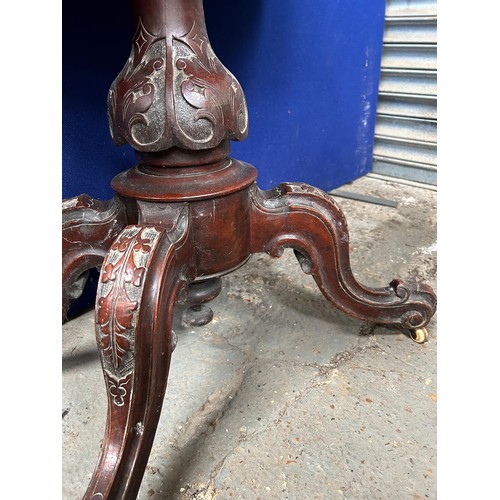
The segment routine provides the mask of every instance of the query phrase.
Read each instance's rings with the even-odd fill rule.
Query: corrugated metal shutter
[[[436,185],[437,178],[437,0],[387,0],[383,51],[373,159],[373,169],[374,173],[427,184]]]

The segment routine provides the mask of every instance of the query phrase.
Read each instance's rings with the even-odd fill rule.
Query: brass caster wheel
[[[428,333],[427,328],[424,327],[420,328],[410,329],[410,335],[411,339],[417,343],[422,344],[428,341]]]

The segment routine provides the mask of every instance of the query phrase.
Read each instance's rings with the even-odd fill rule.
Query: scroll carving
[[[127,223],[128,216],[124,205],[117,196],[108,201],[99,201],[84,194],[77,197],[63,200],[62,213],[62,320],[66,320],[68,310],[71,302],[82,294],[86,281],[88,270],[100,266],[108,249]]]
[[[349,242],[347,224],[342,212],[332,198],[323,191],[304,184],[294,183],[283,183],[273,190],[261,192],[256,186],[252,186],[252,221],[253,253],[263,251],[278,258],[282,253],[284,248],[289,247],[294,249],[303,270],[313,276],[324,296],[336,307],[353,317],[377,324],[399,325],[405,328],[416,328],[425,326],[434,314],[436,307],[436,298],[432,289],[426,285],[413,280],[394,279],[386,288],[372,288],[364,286],[356,280],[352,272],[349,257]]]
[[[184,146],[203,145],[213,147],[217,145],[225,138],[241,140],[246,137],[248,126],[248,116],[246,103],[242,89],[232,74],[223,66],[214,53],[206,36],[195,22],[189,32],[182,37],[174,38],[173,47],[175,67],[174,72],[174,98],[177,124],[184,135],[178,138]]]
[[[166,50],[165,39],[156,37],[144,27],[140,19],[139,24],[134,37],[132,51],[125,66],[111,86],[108,96],[108,115],[111,135],[116,144],[130,143],[137,150],[158,150],[163,148],[162,138],[166,122],[166,114],[165,101],[162,92],[165,86],[165,64]]]
[[[111,134],[115,144],[129,144],[138,151],[153,152],[165,150],[175,146],[192,150],[215,148],[224,140],[243,140],[248,134],[248,111],[243,91],[234,76],[226,69],[213,52],[203,25],[195,20],[187,34],[168,33],[156,35],[145,26],[140,17],[134,37],[131,53],[123,69],[111,86],[108,96],[108,115]]]

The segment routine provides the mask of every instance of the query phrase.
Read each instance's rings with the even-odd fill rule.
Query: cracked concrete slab
[[[429,326],[430,341],[424,345],[413,344],[405,332],[377,327],[372,332],[361,322],[342,314],[326,301],[310,276],[303,274],[291,250],[278,259],[255,254],[243,268],[223,278],[223,292],[211,304],[215,319],[205,327],[183,328],[178,310],[174,327],[179,340],[173,356],[166,396],[156,438],[139,495],[139,499],[339,499],[343,498],[410,499],[436,498],[436,319]],[[386,286],[392,279],[416,275],[436,287],[436,191],[363,177],[343,189],[399,202],[396,208],[338,198],[350,229],[352,268],[358,280],[369,286]],[[81,498],[93,472],[105,424],[106,398],[93,332],[93,312],[89,312],[63,325],[63,499]]]

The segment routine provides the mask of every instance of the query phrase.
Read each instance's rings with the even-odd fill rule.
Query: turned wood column
[[[196,281],[205,281],[234,270],[247,260],[251,252],[249,211],[250,207],[249,188],[257,177],[257,170],[248,164],[229,158],[229,140],[243,140],[248,134],[248,115],[246,103],[240,84],[218,59],[211,48],[206,30],[202,0],[132,0],[135,27],[130,55],[124,67],[111,86],[108,99],[109,120],[112,137],[117,144],[128,144],[135,149],[139,164],[112,180],[112,188],[125,198],[138,200],[139,222],[169,225],[169,212],[176,203],[188,203],[195,247],[197,268]],[[159,202],[162,206],[161,213],[157,212]]]
[[[240,84],[216,57],[211,47],[206,30],[202,0],[132,0],[135,31],[130,55],[123,69],[113,83],[109,92],[108,106],[111,135],[117,144],[128,144],[133,147],[142,163],[153,166],[181,166],[214,162],[227,156],[229,151],[228,140],[243,140],[248,134],[248,115],[246,103]]]
[[[134,31],[130,56],[109,90],[108,110],[111,135],[116,145],[128,144],[135,150],[139,164],[113,178],[112,187],[124,200],[136,207],[136,220],[118,235],[105,256],[98,285],[95,316],[96,336],[108,397],[108,418],[100,457],[85,498],[134,499],[139,489],[155,434],[166,388],[171,355],[175,345],[172,321],[175,303],[199,305],[220,293],[220,276],[244,264],[251,254],[250,189],[258,175],[254,167],[229,157],[229,141],[245,139],[248,128],[247,106],[240,85],[213,53],[207,36],[202,0],[133,0]]]

